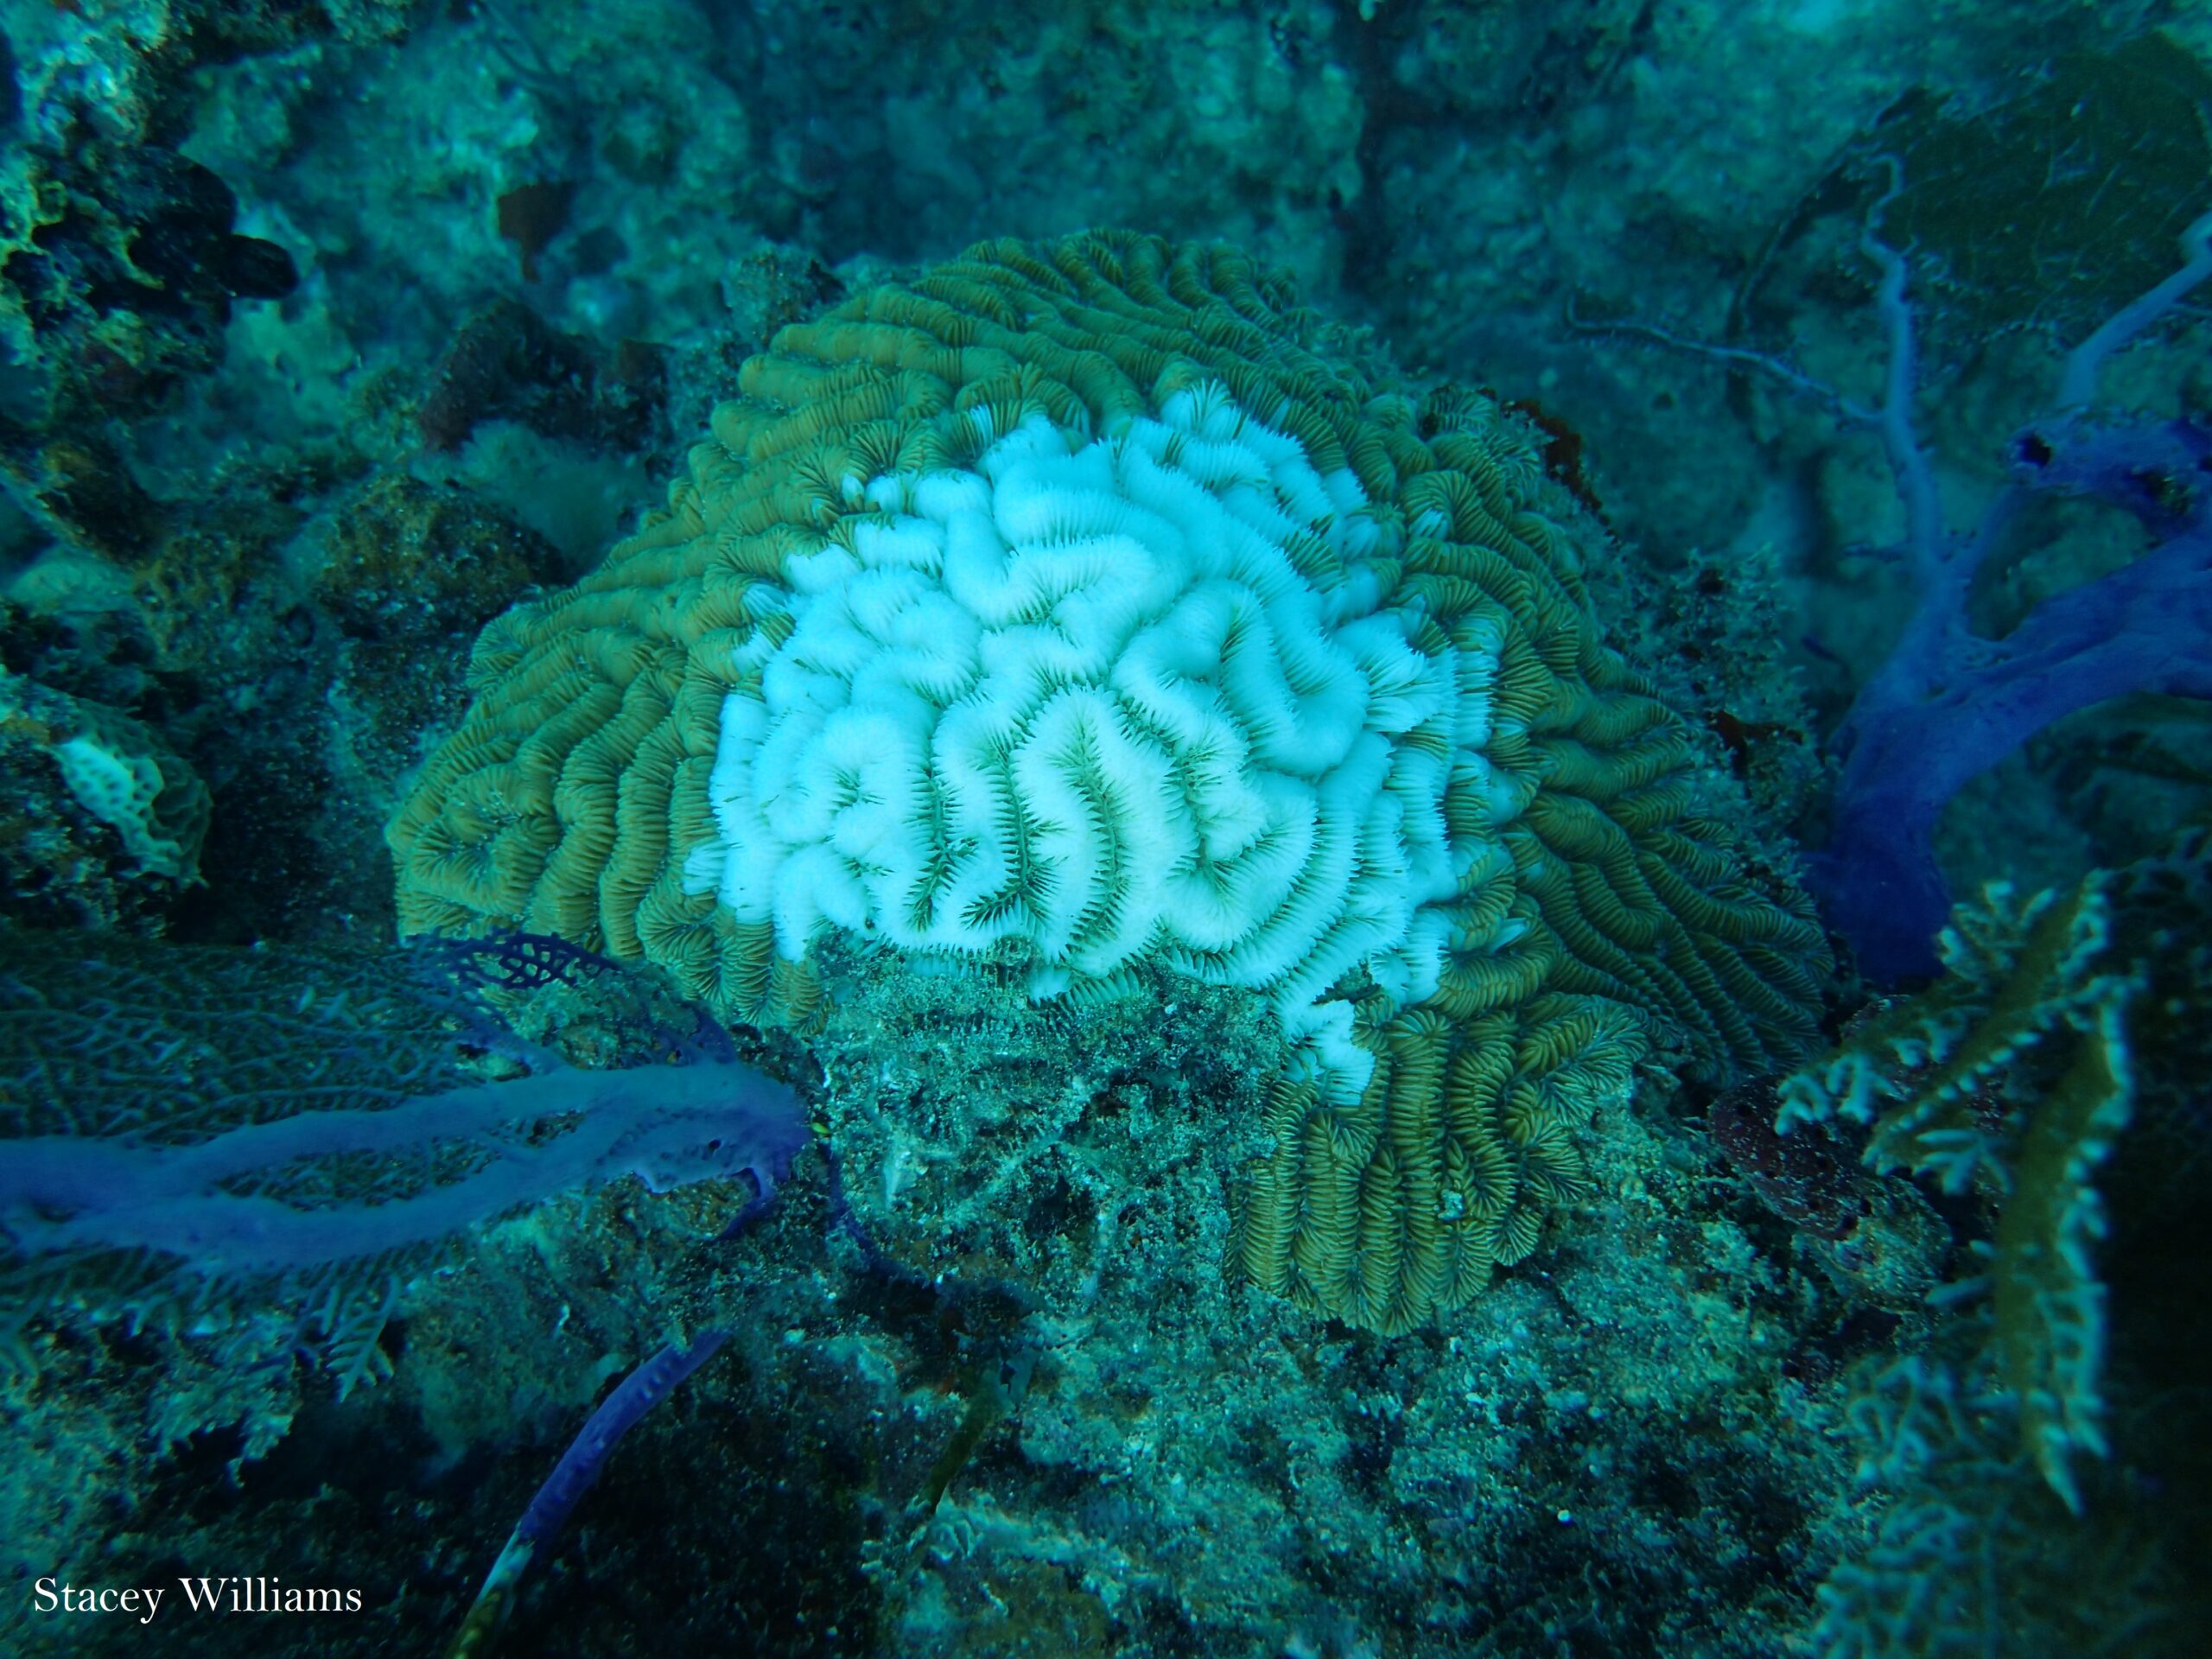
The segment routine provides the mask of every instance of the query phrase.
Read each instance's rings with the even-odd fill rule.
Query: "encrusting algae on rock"
[[[908,954],[1023,960],[1034,998],[1125,995],[1147,964],[1264,995],[1294,1055],[1271,1092],[1272,1150],[1242,1194],[1236,1266],[1262,1287],[1358,1325],[1395,1332],[1463,1302],[1537,1243],[1546,1215],[1586,1186],[1578,1135],[1656,1045],[1715,1077],[1796,1059],[1812,1042],[1826,948],[1800,897],[1753,887],[1720,827],[1690,817],[1690,731],[1599,639],[1579,572],[1604,535],[1542,466],[1538,436],[1490,397],[1455,387],[1402,391],[1274,279],[1227,250],[1102,232],[1040,245],[987,243],[916,281],[858,295],[751,359],[663,515],[572,588],[520,606],[486,629],[471,668],[474,702],[390,825],[404,931],[530,928],[664,967],[723,1017],[807,1026],[820,995],[807,947],[831,930]]]

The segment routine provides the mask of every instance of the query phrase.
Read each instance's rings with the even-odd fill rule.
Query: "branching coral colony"
[[[1575,325],[1642,337],[1768,375],[1878,436],[1905,511],[1906,539],[1889,552],[1911,574],[1918,606],[1891,655],[1864,685],[1832,741],[1842,769],[1827,845],[1811,861],[1810,878],[1830,922],[1853,944],[1862,970],[1880,982],[1929,973],[1949,899],[1931,844],[1938,815],[1958,790],[2058,718],[2133,691],[2212,698],[2212,430],[2188,416],[2164,422],[2101,416],[2093,409],[2100,372],[2113,354],[2170,315],[2212,272],[2212,213],[2199,218],[2182,234],[2180,267],[2081,341],[2066,357],[2051,412],[2013,437],[2006,452],[2010,480],[1968,535],[1948,533],[1931,459],[1916,435],[1912,406],[1917,386],[1914,315],[1908,296],[1908,259],[1879,238],[1880,214],[1903,186],[1893,160],[1889,190],[1875,205],[1859,245],[1881,274],[1875,300],[1890,340],[1884,395],[1879,405],[1859,404],[1764,353],[1700,343],[1644,324]],[[2040,493],[2089,497],[2129,512],[2149,531],[2155,545],[2129,564],[2041,601],[2021,626],[1999,639],[1976,633],[1968,619],[1972,585],[2028,500]]]

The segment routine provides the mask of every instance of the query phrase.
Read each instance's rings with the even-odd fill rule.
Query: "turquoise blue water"
[[[2190,5],[1675,0],[842,4],[827,0],[0,0],[0,1650],[10,1654],[1025,1655],[2032,1659],[2212,1651],[2212,1335],[2194,1185],[2208,1173],[2212,817],[2212,16]],[[998,821],[960,830],[869,793],[918,703],[855,640],[951,652],[978,615],[1031,630],[988,661],[1135,705],[1137,659],[1229,710],[1192,754],[1156,707],[1081,766],[1008,727]],[[1549,949],[1544,1015],[1590,1014],[1629,1047],[1516,1058],[1498,1113],[1526,1221],[1471,1211],[1444,1081],[1421,1096],[1399,1016]],[[583,603],[601,634],[557,636],[516,730],[678,709],[686,735],[452,781],[518,658],[517,604],[556,616],[624,538],[673,524],[774,593],[704,600],[696,568]],[[1039,601],[1006,569],[912,599],[938,471],[1015,481],[1044,442],[1097,467],[1150,444],[1190,489],[1067,483],[1037,544],[1097,567]],[[1086,230],[1157,238],[1216,284],[1172,315],[1084,289],[1082,348],[990,404],[988,352],[1060,326],[1015,284],[938,340],[882,295],[952,293],[964,251],[1065,274]],[[1512,654],[1423,574],[1414,450],[1475,431],[1501,456],[1457,539],[1548,562],[1560,695],[1511,707]],[[1071,947],[1179,854],[1231,784],[1323,848],[1289,898],[1223,854],[1219,910],[1173,909],[1122,959]],[[1009,823],[1046,872],[942,950],[907,950],[874,898],[918,844],[970,859]],[[809,476],[742,421],[829,397],[802,329],[833,310],[910,401],[829,422],[842,467]],[[1663,791],[1592,784],[1598,640],[1673,715]],[[1137,557],[1196,607],[1243,582],[1275,609],[1128,642],[1079,589]],[[1475,1220],[1505,1239],[1487,1283],[1393,1320],[1344,1285],[1414,1283],[1424,1242]],[[1369,1160],[1348,1201],[1284,1177],[1280,1273],[1252,1217],[1292,1154]],[[1486,992],[1437,1019],[1477,1070],[1540,993]],[[1309,737],[1355,663],[1371,775]],[[676,665],[630,702],[598,655],[676,637]],[[1468,920],[1503,880],[1569,888],[1602,948],[1534,898]],[[823,760],[809,735],[874,687],[883,720]],[[1283,642],[1268,680],[1298,716],[1255,715],[1247,624]],[[1390,451],[1389,478],[1299,413],[1324,406]],[[865,447],[874,416],[956,434],[951,450]],[[1547,813],[1568,798],[1644,838],[1578,840]],[[799,477],[761,524],[697,503]],[[795,733],[757,760],[728,693]],[[1795,911],[1823,944],[1758,933],[1736,906]],[[772,520],[796,562],[765,576],[745,538]],[[1275,378],[1197,368],[1199,334]]]

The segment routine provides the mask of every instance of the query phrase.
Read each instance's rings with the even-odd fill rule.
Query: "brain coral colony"
[[[1603,540],[1514,418],[1487,397],[1449,387],[1416,398],[1351,358],[1283,287],[1228,251],[1094,234],[1048,245],[986,244],[915,282],[862,293],[751,359],[663,515],[579,583],[495,620],[476,647],[473,706],[391,824],[408,931],[525,927],[664,966],[722,1015],[806,1026],[821,992],[809,949],[832,931],[902,954],[1020,964],[1034,1000],[1122,996],[1164,970],[1262,997],[1294,1058],[1269,1090],[1272,1147],[1242,1195],[1237,1265],[1260,1285],[1357,1324],[1396,1332],[1461,1303],[1536,1245],[1547,1212],[1585,1185],[1579,1135],[1649,1051],[1711,1076],[1769,1067],[1808,1046],[1825,952],[1799,897],[1754,888],[1718,826],[1692,817],[1693,747],[1686,726],[1599,639],[1578,571]]]

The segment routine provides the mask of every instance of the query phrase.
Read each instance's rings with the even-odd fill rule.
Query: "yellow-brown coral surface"
[[[816,994],[804,947],[826,925],[969,952],[1025,941],[1039,995],[1109,987],[1141,959],[1275,995],[1288,1030],[1315,1029],[1319,1059],[1279,1079],[1270,1110],[1274,1147],[1243,1194],[1238,1266],[1259,1285],[1358,1324],[1399,1332],[1464,1300],[1537,1243],[1546,1215],[1586,1186],[1578,1135],[1657,1044],[1713,1075],[1796,1057],[1810,1037],[1824,952],[1801,902],[1753,891],[1718,828],[1691,817],[1688,728],[1599,638],[1578,569],[1602,537],[1543,469],[1532,436],[1488,397],[1447,387],[1419,398],[1378,378],[1274,281],[1230,251],[1102,232],[1042,245],[987,243],[914,283],[861,293],[751,359],[663,516],[571,589],[521,606],[488,627],[473,660],[474,703],[390,825],[405,931],[526,927],[664,965],[723,1016],[804,1023]],[[873,823],[867,760],[809,761],[829,798],[817,839],[757,827],[791,804],[745,798],[807,695],[847,709],[882,677],[804,644],[825,591],[857,616],[863,578],[958,585],[930,564],[996,484],[1000,530],[1022,556],[1192,557],[1176,616],[1221,599],[1217,659],[1176,658],[1169,715],[1146,701],[1127,651],[1096,672],[1025,645],[1026,698],[1002,708],[987,670],[908,657],[895,697],[923,708],[897,824]],[[1346,829],[1312,805],[1351,773],[1302,765],[1289,731],[1341,681],[1355,690],[1344,749],[1377,768]],[[1041,631],[1063,647],[1101,608],[1071,601],[1094,569],[985,628],[984,663]],[[1158,524],[1187,499],[1193,525],[1260,526],[1252,557],[1227,575]],[[1033,482],[1049,523],[1028,544],[1006,526],[1011,474]],[[1222,791],[1275,804],[1267,824],[1231,825]],[[1292,912],[1315,918],[1278,964],[1262,949]],[[1243,934],[1232,912],[1281,874]],[[1211,894],[1203,917],[1178,912],[1174,893]],[[1196,697],[1213,724],[1175,725]],[[921,854],[884,849],[911,828]],[[1160,492],[1120,515],[1146,479]],[[1294,641],[1285,606],[1314,631]]]

